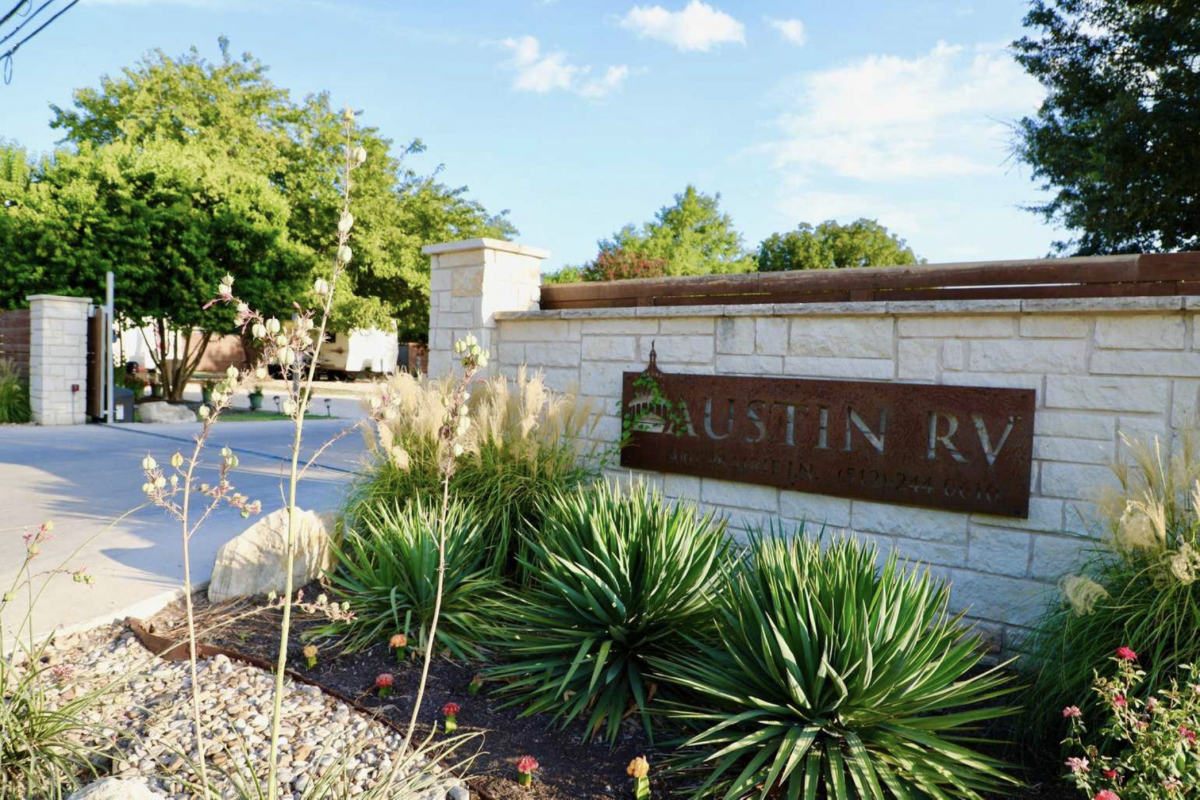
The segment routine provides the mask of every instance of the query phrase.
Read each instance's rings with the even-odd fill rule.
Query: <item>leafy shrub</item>
[[[17,371],[16,363],[12,359],[0,357],[0,424],[7,423],[25,423],[30,421],[32,417],[28,384],[22,379]]]
[[[1106,755],[1096,746],[1087,744],[1087,727],[1077,706],[1069,706],[1061,712],[1071,726],[1065,743],[1073,754],[1067,761],[1067,780],[1091,798],[1119,798],[1123,800],[1159,800],[1163,798],[1193,796],[1200,788],[1200,748],[1196,740],[1200,725],[1200,688],[1193,668],[1187,665],[1180,668],[1190,679],[1182,690],[1174,677],[1167,688],[1161,689],[1142,701],[1139,689],[1147,674],[1136,666],[1137,654],[1127,647],[1121,647],[1113,659],[1118,665],[1116,678],[1094,677],[1093,693],[1107,711],[1108,721],[1100,732],[1106,741],[1120,744],[1120,749]]]
[[[1002,771],[1002,764],[965,746],[976,738],[975,723],[1011,714],[1013,708],[984,703],[1011,692],[1000,669],[976,670],[984,651],[978,635],[966,634],[947,611],[949,589],[926,572],[904,571],[893,554],[878,570],[876,547],[845,538],[825,543],[796,536],[789,540],[774,531],[752,536],[748,555],[720,598],[716,645],[697,641],[698,654],[671,653],[653,660],[657,676],[693,694],[693,699],[668,705],[673,716],[696,732],[684,744],[683,768],[712,768],[695,797],[881,798],[936,797],[969,798],[1016,783]]]
[[[1142,656],[1148,674],[1140,685],[1146,696],[1164,686],[1171,670],[1180,663],[1200,663],[1200,515],[1200,468],[1194,432],[1184,432],[1174,457],[1167,459],[1156,439],[1153,445],[1127,441],[1132,463],[1114,466],[1120,485],[1100,498],[1099,509],[1107,537],[1089,555],[1081,573],[1063,579],[1064,602],[1048,609],[1029,642],[1029,661],[1033,666],[1027,719],[1030,736],[1044,736],[1057,730],[1050,722],[1063,706],[1081,702],[1086,715],[1098,709],[1088,689],[1092,674],[1106,665],[1112,642],[1125,642]]]
[[[522,367],[515,380],[498,376],[474,386],[470,403],[470,434],[464,444],[469,453],[459,459],[451,483],[452,494],[475,508],[485,536],[489,569],[493,575],[511,574],[519,564],[524,532],[537,531],[541,504],[556,492],[566,492],[593,479],[596,471],[584,463],[585,452],[580,442],[587,440],[598,418],[591,405],[572,395],[549,392],[540,374],[529,375]],[[448,380],[428,380],[402,372],[387,383],[385,400],[395,401],[396,412],[377,426],[375,445],[377,457],[366,479],[355,488],[345,515],[350,523],[377,504],[417,497],[440,496],[441,483],[437,455],[437,433],[444,419],[445,401],[454,385]]]
[[[413,623],[423,648],[436,601],[438,561],[438,503],[417,497],[402,505],[397,502],[375,506],[343,530],[341,540],[333,546],[339,564],[329,578],[336,601],[348,603],[353,619],[333,622],[319,630],[317,636],[340,636],[347,650],[352,652],[387,640],[398,631],[413,635],[406,627]],[[486,549],[482,529],[472,508],[453,502],[447,512],[446,571],[437,642],[458,658],[475,659],[482,657],[478,646],[489,611],[489,601],[499,589],[498,582],[488,577],[485,561]]]
[[[711,630],[713,618],[712,597],[721,590],[728,574],[730,545],[722,524],[684,504],[669,504],[658,494],[638,485],[623,495],[617,487],[602,482],[559,498],[548,508],[540,535],[529,542],[533,559],[527,566],[539,578],[532,586],[509,596],[503,608],[507,635],[498,650],[513,661],[491,670],[492,677],[512,681],[503,690],[512,696],[509,705],[529,703],[526,713],[549,712],[566,724],[587,712],[588,739],[606,727],[606,737],[614,741],[626,710],[636,706],[648,735],[654,736],[648,705],[655,687],[644,675],[648,658],[667,654],[685,645],[689,637],[701,637]]]

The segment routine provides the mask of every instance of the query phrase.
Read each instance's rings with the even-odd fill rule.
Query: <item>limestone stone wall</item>
[[[758,485],[679,475],[645,474],[669,496],[696,501],[726,513],[734,530],[775,520],[846,529],[929,565],[952,582],[952,600],[1007,650],[1015,646],[1063,575],[1100,533],[1093,499],[1115,480],[1110,464],[1122,456],[1122,435],[1160,440],[1170,449],[1174,433],[1192,420],[1200,390],[1200,348],[1195,335],[1200,297],[1058,300],[923,301],[829,304],[699,306],[539,311],[532,302],[492,314],[485,324],[497,369],[510,374],[522,364],[544,371],[551,386],[596,398],[606,413],[596,439],[609,447],[618,439],[622,372],[644,370],[653,346],[665,372],[734,375],[766,375],[1035,389],[1037,399],[1029,519],[962,513],[801,493]],[[483,318],[460,321],[485,326]]]
[[[34,421],[42,425],[83,424],[86,420],[87,358],[87,328],[90,299],[84,298],[43,295],[33,295],[28,298],[30,305],[30,398]]]

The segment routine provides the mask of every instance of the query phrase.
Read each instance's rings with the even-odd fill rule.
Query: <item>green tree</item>
[[[599,243],[600,254],[621,252],[627,256],[641,256],[647,259],[661,259],[666,262],[665,272],[668,276],[734,273],[754,271],[754,257],[745,251],[741,235],[737,232],[729,215],[719,210],[720,195],[707,195],[688,184],[683,193],[675,195],[675,203],[660,209],[653,220],[641,226],[627,225],[610,238]],[[603,271],[593,270],[594,275]]]
[[[1029,209],[1072,232],[1070,240],[1055,242],[1055,249],[1086,255],[1200,248],[1200,204],[1196,189],[1200,159],[1200,4],[1183,0],[1033,0],[1024,24],[1033,32],[1014,43],[1016,59],[1049,90],[1037,114],[1017,122],[1016,156],[1031,166],[1033,178],[1054,193],[1051,199]]]
[[[268,179],[290,206],[289,227],[292,237],[312,252],[310,270],[320,275],[330,262],[341,189],[338,174],[343,139],[340,111],[334,109],[327,94],[315,94],[298,101],[268,79],[266,66],[249,54],[234,58],[225,39],[220,40],[221,60],[210,63],[195,48],[178,59],[156,51],[115,77],[104,77],[99,87],[76,90],[72,109],[53,107],[52,127],[63,130],[67,141],[77,145],[164,140],[193,143]],[[337,328],[398,323],[402,336],[423,339],[427,332],[430,261],[420,251],[424,245],[452,238],[483,236],[506,238],[517,233],[504,214],[492,216],[479,203],[466,197],[466,188],[451,188],[405,167],[404,158],[425,148],[419,139],[398,148],[374,128],[356,125],[352,136],[369,152],[365,167],[355,172],[355,257],[341,282],[332,320]]]
[[[262,176],[245,171],[239,163],[186,143],[152,141],[137,145],[119,141],[105,146],[84,145],[77,153],[62,151],[43,161],[10,206],[0,212],[0,281],[4,306],[15,307],[30,293],[45,292],[97,298],[103,296],[106,271],[114,271],[116,312],[124,324],[138,328],[149,322],[167,397],[178,400],[212,333],[233,330],[233,310],[222,306],[204,308],[224,274],[233,275],[247,301],[277,316],[290,316],[290,298],[303,293],[311,283],[312,251],[290,239],[288,228],[289,208],[281,193]],[[0,163],[12,162],[14,149],[10,148]]]
[[[829,220],[815,227],[804,222],[794,230],[782,234],[774,233],[761,243],[758,254],[758,269],[763,272],[858,267],[895,266],[923,263],[905,241],[874,220],[861,219],[845,225]]]

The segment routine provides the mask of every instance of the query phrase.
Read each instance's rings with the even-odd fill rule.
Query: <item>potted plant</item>
[[[251,410],[256,411],[261,409],[264,397],[264,396],[261,386],[255,385],[248,396]]]

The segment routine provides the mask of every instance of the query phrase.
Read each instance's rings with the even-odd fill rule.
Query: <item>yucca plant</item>
[[[438,503],[417,497],[406,503],[395,502],[377,506],[357,519],[356,525],[344,529],[341,541],[333,545],[338,567],[329,576],[335,600],[348,603],[353,619],[332,622],[314,632],[316,636],[338,636],[347,650],[354,651],[387,641],[396,633],[414,634],[406,629],[409,619],[423,648],[437,599],[438,555]],[[488,575],[485,562],[486,545],[479,522],[471,507],[451,502],[446,515],[445,583],[436,642],[460,659],[481,659],[480,641],[483,637],[492,599],[500,589],[500,583]]]
[[[709,770],[692,797],[880,798],[973,798],[1016,785],[1001,763],[968,747],[979,740],[978,723],[1013,713],[1015,709],[989,702],[1012,691],[999,667],[976,671],[984,652],[979,636],[966,633],[947,610],[948,588],[925,572],[905,570],[893,555],[877,568],[877,548],[846,537],[824,542],[774,530],[751,536],[749,552],[720,598],[716,644],[693,640],[695,652],[669,653],[652,659],[655,677],[691,694],[689,700],[667,704],[672,717],[696,732],[685,741],[682,767]]]
[[[491,677],[509,682],[503,689],[510,697],[508,705],[529,704],[524,713],[550,712],[565,725],[578,718],[587,718],[587,739],[604,730],[607,738],[614,741],[627,710],[636,709],[650,738],[654,735],[648,704],[656,689],[644,674],[648,659],[674,651],[711,630],[714,612],[711,600],[721,591],[730,567],[730,545],[723,523],[699,514],[692,506],[667,503],[660,494],[640,485],[623,494],[618,487],[602,482],[560,497],[549,504],[540,533],[526,539],[532,557],[524,565],[537,579],[534,585],[509,593],[503,609],[504,635],[496,649],[511,662],[490,670]]]
[[[28,384],[21,377],[17,370],[16,364],[12,359],[0,357],[0,423],[22,423],[29,422],[32,417]]]

